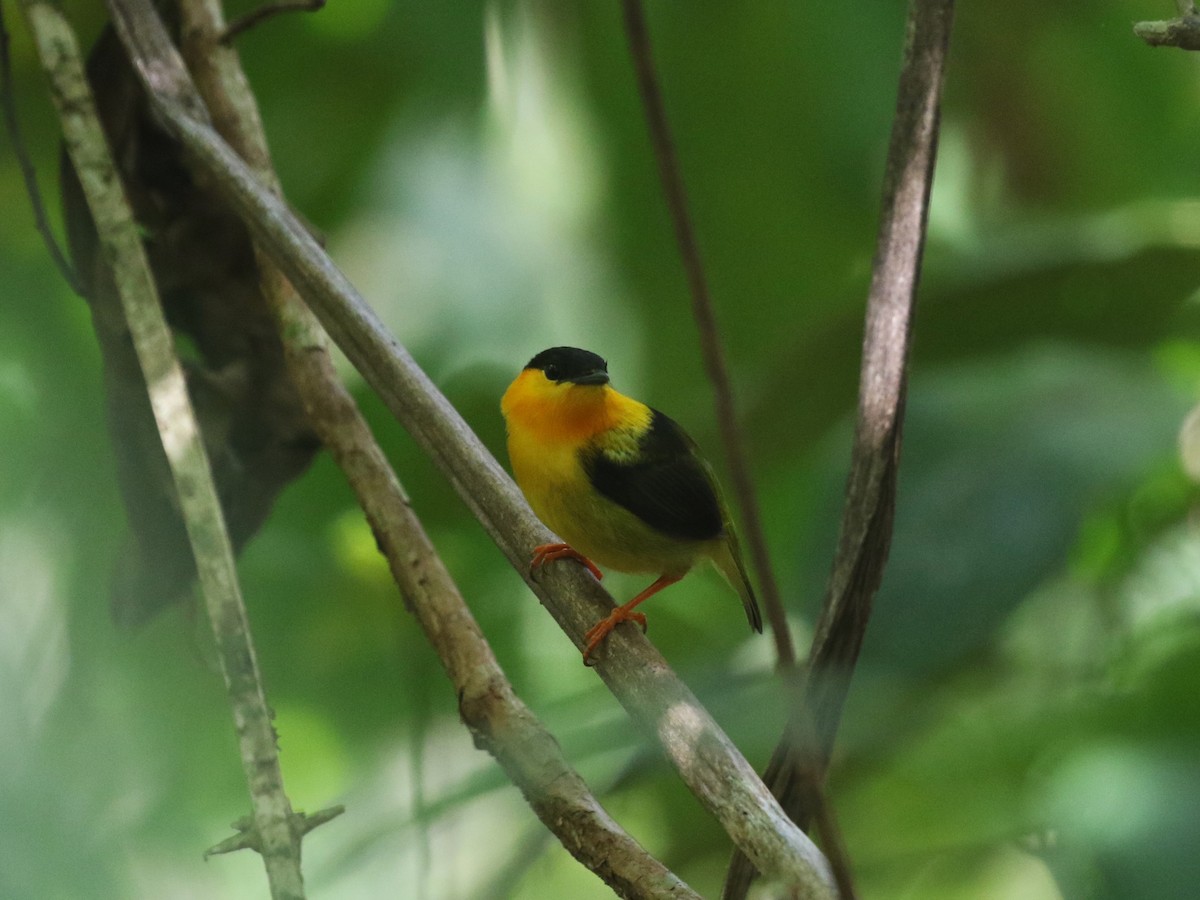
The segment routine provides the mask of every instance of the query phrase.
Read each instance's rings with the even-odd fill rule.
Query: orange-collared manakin
[[[532,568],[565,556],[580,560],[600,579],[595,563],[621,572],[653,574],[657,580],[586,633],[584,663],[618,623],[632,619],[645,629],[646,618],[634,609],[647,598],[684,577],[701,559],[710,559],[740,597],[752,628],[762,632],[760,611],[740,553],[737,537],[714,474],[684,430],[666,415],[616,391],[610,384],[606,361],[593,352],[569,347],[554,347],[537,354],[510,385],[500,404],[507,425],[509,454],[515,478],[537,516],[565,542],[535,547]]]

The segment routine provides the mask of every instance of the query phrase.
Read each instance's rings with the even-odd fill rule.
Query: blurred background
[[[1139,43],[1130,23],[1176,13],[1163,1],[1013,2],[957,10],[912,368],[894,548],[848,708],[830,787],[865,898],[1194,898],[1200,876],[1200,546],[1195,531],[1200,424],[1184,425],[1200,391],[1199,59]],[[239,38],[289,201],[326,234],[333,256],[491,448],[504,458],[498,396],[532,354],[555,343],[583,346],[607,356],[616,385],[677,417],[723,469],[686,289],[634,85],[617,4],[543,2],[432,4],[360,0],[275,20]],[[231,723],[203,615],[172,610],[135,635],[118,633],[108,617],[108,581],[125,532],[88,310],[54,271],[36,232],[10,145],[0,141],[0,874],[3,898],[261,898],[266,880],[255,854],[201,859],[249,809]],[[805,648],[832,555],[849,452],[865,300],[902,42],[904,3],[650,4],[650,31],[731,365],[773,554],[799,645]],[[305,873],[313,898],[603,898],[608,889],[561,851],[458,721],[454,694],[396,592],[340,473],[322,456],[243,555],[241,571],[293,804],[309,811],[344,802],[348,813],[305,839]],[[435,471],[348,367],[345,373],[510,677],[617,818],[701,894],[718,894],[730,844],[622,712]],[[649,634],[757,767],[764,765],[785,717],[768,638],[748,635],[739,608],[717,577],[701,574],[654,599]],[[7,2],[19,111],[49,205],[56,210],[57,125],[20,16]],[[103,27],[99,3],[66,4],[86,43]],[[628,598],[642,581],[614,575],[605,584]]]

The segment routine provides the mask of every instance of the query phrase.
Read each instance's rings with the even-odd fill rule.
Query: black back
[[[647,524],[671,537],[693,540],[705,540],[719,537],[723,531],[722,513],[715,489],[706,466],[696,453],[694,444],[679,425],[663,413],[653,409],[651,426],[640,440],[638,460],[629,463],[607,455],[599,445],[584,452],[583,464],[591,483],[600,493],[636,515]]]

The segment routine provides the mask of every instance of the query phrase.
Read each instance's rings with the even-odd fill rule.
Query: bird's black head
[[[558,383],[571,383],[585,385],[603,385],[609,382],[606,361],[596,354],[585,350],[569,347],[556,347],[542,351],[530,360],[525,369],[541,370],[549,380]]]

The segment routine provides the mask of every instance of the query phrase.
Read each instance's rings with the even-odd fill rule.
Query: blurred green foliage
[[[1172,3],[1015,3],[961,6],[955,28],[915,345],[893,553],[845,720],[831,788],[865,896],[876,898],[1193,898],[1200,879],[1200,553],[1193,521],[1198,491],[1182,472],[1175,438],[1200,380],[1197,60],[1182,52],[1147,49],[1130,34],[1132,20],[1173,15]],[[274,20],[239,39],[290,201],[324,232],[335,257],[493,450],[503,454],[497,399],[516,369],[545,345],[577,343],[606,355],[618,386],[671,412],[718,458],[709,394],[615,3],[408,4],[371,0]],[[201,615],[170,613],[136,636],[116,634],[107,615],[107,581],[124,529],[99,391],[99,364],[86,309],[54,272],[36,234],[8,142],[0,153],[0,787],[0,897],[262,897],[265,880],[251,853],[200,861],[248,808],[231,726]],[[653,5],[649,12],[664,89],[733,369],[775,560],[801,647],[821,597],[840,513],[880,184],[902,42],[903,4],[702,3]],[[306,839],[306,870],[313,897],[605,897],[608,891],[555,846],[490,759],[472,748],[436,659],[403,608],[337,470],[325,459],[287,493],[240,566],[293,799],[304,810],[345,802],[348,814]],[[728,841],[631,725],[414,445],[348,370],[360,400],[508,673],[618,819],[704,895],[718,893]],[[757,765],[764,764],[785,717],[767,639],[744,635],[736,605],[717,579],[698,575],[653,602],[650,634]],[[6,3],[16,68],[16,98],[46,196],[54,206],[57,127],[22,24]],[[101,29],[100,3],[68,5],[86,41]],[[623,597],[641,584],[617,575],[610,586]]]

